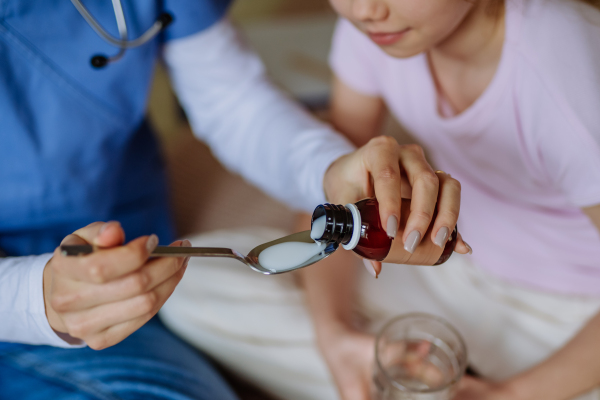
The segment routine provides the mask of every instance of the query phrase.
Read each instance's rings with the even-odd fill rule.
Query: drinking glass
[[[451,400],[455,393],[458,382],[464,374],[467,363],[467,351],[463,339],[456,329],[442,318],[424,313],[412,313],[395,317],[384,326],[377,336],[375,346],[375,359],[371,392],[372,400]]]

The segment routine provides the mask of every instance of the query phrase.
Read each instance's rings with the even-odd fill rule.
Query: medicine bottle
[[[378,202],[373,198],[368,198],[354,204],[342,205],[324,204],[317,206],[312,215],[312,232],[311,236],[315,241],[335,242],[342,245],[344,249],[353,251],[362,257],[372,260],[401,264],[422,265],[439,265],[445,262],[451,255],[456,245],[456,240],[458,232],[456,228],[451,232],[443,250],[428,239],[423,239],[413,254],[406,251],[401,240],[394,240],[388,236],[380,221]],[[410,212],[410,200],[402,199],[401,214],[397,238],[402,237],[404,228]],[[431,232],[432,225],[423,237],[428,238]]]

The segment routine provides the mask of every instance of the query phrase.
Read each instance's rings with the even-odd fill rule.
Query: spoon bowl
[[[310,236],[311,231],[303,231],[274,240],[260,245],[251,250],[249,254],[245,258],[248,265],[255,270],[264,274],[276,274],[288,272],[302,268],[313,264],[329,256],[338,248],[339,244],[334,242],[327,243],[327,244],[322,251],[306,260],[292,267],[286,268],[276,268],[278,269],[267,268],[261,265],[259,261],[259,257],[261,253],[272,246],[284,243],[302,243],[315,244],[315,242]]]
[[[275,245],[293,242],[314,244],[315,242],[310,236],[310,231],[303,231],[286,236],[260,245],[251,250],[246,256],[230,248],[186,247],[178,247],[158,246],[151,254],[152,257],[216,257],[233,258],[245,264],[255,271],[267,275],[273,275],[293,271],[313,264],[327,257],[335,251],[339,245],[334,242],[328,243],[320,253],[315,255],[293,267],[279,269],[266,268],[260,264],[259,259],[261,252]],[[61,245],[61,254],[65,256],[79,256],[86,255],[102,249],[92,245]]]

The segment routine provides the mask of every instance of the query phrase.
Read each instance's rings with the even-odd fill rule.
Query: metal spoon
[[[329,243],[322,252],[312,257],[305,262],[291,268],[274,270],[263,267],[258,261],[260,253],[266,249],[274,245],[286,242],[297,242],[314,243],[310,236],[310,231],[303,231],[274,240],[260,245],[251,250],[249,254],[245,256],[235,250],[227,248],[183,247],[176,247],[158,246],[150,255],[154,257],[218,257],[233,258],[245,264],[254,270],[266,275],[273,275],[291,271],[311,265],[325,258],[334,252],[338,248],[338,244],[333,242]],[[60,245],[62,255],[68,256],[76,256],[87,255],[99,249],[92,245]]]

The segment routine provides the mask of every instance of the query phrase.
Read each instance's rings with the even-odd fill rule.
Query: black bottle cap
[[[327,204],[320,205],[315,209],[312,216],[311,225],[317,219],[325,215],[326,220],[325,229],[323,235],[319,238],[313,238],[319,241],[333,242],[345,244],[349,243],[352,237],[354,223],[352,213],[349,209],[341,205]]]

